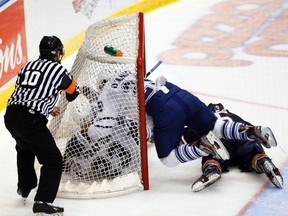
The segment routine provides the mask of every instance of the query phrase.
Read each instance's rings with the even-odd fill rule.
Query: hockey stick
[[[150,70],[151,71],[148,71],[145,77],[146,79],[156,68],[157,70],[158,66],[163,62],[161,60],[157,62]]]

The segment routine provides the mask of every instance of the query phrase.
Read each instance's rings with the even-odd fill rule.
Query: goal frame
[[[138,39],[139,37],[139,45],[137,61],[137,79],[138,95],[139,117],[139,126],[140,138],[141,160],[142,178],[144,189],[144,190],[148,190],[149,188],[148,162],[148,153],[146,135],[146,111],[145,107],[144,84],[144,77],[146,73],[146,62],[145,41],[144,20],[144,16],[142,12],[141,11],[138,15],[139,21],[138,30],[139,34]]]
[[[139,161],[140,161],[138,174],[134,173],[118,177],[112,181],[104,179],[104,181],[100,182],[95,181],[91,184],[79,181],[79,183],[75,182],[72,178],[70,182],[66,172],[65,174],[68,178],[63,181],[61,180],[57,196],[62,198],[81,199],[89,199],[110,197],[117,196],[133,192],[139,190],[149,190],[148,161],[148,150],[146,136],[146,114],[144,88],[144,78],[146,73],[145,44],[144,14],[141,12],[137,12],[139,13],[123,15],[123,20],[130,20],[129,16],[135,17],[135,34],[136,50],[132,59],[128,56],[118,57],[111,57],[111,63],[124,62],[122,63],[134,64],[134,73],[137,89],[137,98],[135,98],[135,107],[137,104],[138,114],[138,135]],[[49,129],[56,140],[65,139],[66,133],[70,134],[70,129],[67,133],[65,130],[66,126],[60,126],[57,122],[61,123],[65,118],[64,123],[67,121],[67,116],[66,111],[69,106],[71,112],[71,105],[65,99],[65,97],[60,97],[61,110],[63,110],[59,116],[52,118],[49,122]],[[109,55],[100,54],[96,57],[89,55],[85,55],[88,59],[97,61],[101,63],[106,61],[110,62]],[[109,17],[106,23],[118,22],[122,20],[122,17],[112,17],[110,22]],[[72,68],[72,75],[75,75],[75,79],[79,81],[78,73],[73,74],[73,71],[79,70],[79,66],[74,67],[74,61]],[[106,19],[103,23],[103,25],[101,19],[98,24],[97,21],[94,26],[105,26]],[[83,41],[81,48],[85,48],[88,44]],[[92,29],[88,28],[86,34],[90,35]],[[85,56],[81,55],[80,61]],[[61,147],[61,152],[66,149]],[[70,127],[70,121],[66,127]],[[85,39],[89,39],[89,36],[85,37]],[[77,59],[79,53],[78,53],[75,60]],[[132,184],[130,188],[130,180]]]

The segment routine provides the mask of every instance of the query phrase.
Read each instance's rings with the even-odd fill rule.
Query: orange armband
[[[76,81],[75,81],[73,76],[72,75],[72,80],[70,85],[69,85],[67,89],[65,89],[65,92],[69,94],[72,94],[76,89]]]

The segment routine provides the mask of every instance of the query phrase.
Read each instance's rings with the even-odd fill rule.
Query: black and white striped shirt
[[[17,77],[15,90],[8,101],[8,106],[14,105],[19,106],[23,106],[33,110],[48,117],[57,102],[59,95],[59,91],[70,88],[68,94],[72,94],[74,95],[70,101],[75,99],[79,93],[79,88],[77,84],[73,82],[73,78],[63,66],[59,63],[44,59],[39,59],[29,62],[22,68]],[[71,86],[69,85],[74,85],[71,93]]]

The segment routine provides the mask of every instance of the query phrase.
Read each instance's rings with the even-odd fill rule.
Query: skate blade
[[[277,175],[274,171],[274,167],[267,161],[266,160],[265,165],[270,172],[272,176],[272,178],[270,178],[268,177],[271,182],[278,188],[282,188],[284,183],[283,179],[281,175]]]
[[[230,158],[230,156],[226,148],[220,139],[216,136],[215,135],[211,130],[207,135],[208,136],[206,136],[208,140],[213,147],[221,158],[221,159],[225,160],[229,160]]]
[[[272,131],[269,127],[262,127],[261,130],[261,135],[267,139],[267,143],[271,148],[272,146],[275,147],[277,146],[277,142],[275,137]]]
[[[25,207],[26,204],[26,198],[22,197],[22,202]]]
[[[42,213],[36,213],[33,215],[38,216],[64,216],[64,213],[55,213],[49,214],[41,212]]]
[[[206,188],[213,184],[221,178],[221,175],[217,173],[213,173],[215,174],[210,175],[208,179],[208,181],[204,182],[200,181],[196,181],[192,186],[192,188],[191,188],[193,192],[197,192],[201,191]]]
[[[205,189],[205,187],[204,183],[199,181],[199,182],[194,183],[192,186],[192,191],[194,192],[198,192],[204,189]]]
[[[278,176],[276,176],[272,179],[272,183],[278,188],[283,188],[283,183],[284,183],[282,178],[281,177],[277,175]]]

